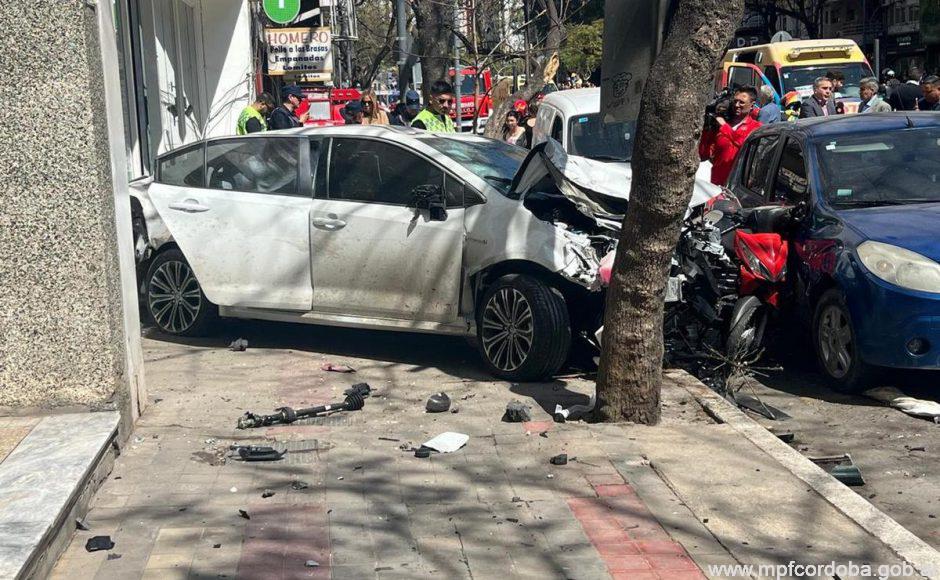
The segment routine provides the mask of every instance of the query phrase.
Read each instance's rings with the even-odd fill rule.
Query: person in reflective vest
[[[261,93],[255,101],[243,109],[237,121],[236,134],[243,135],[267,130],[266,118],[274,108],[274,99],[269,93]]]
[[[451,84],[441,79],[433,83],[430,88],[430,98],[426,106],[411,122],[412,127],[429,131],[451,133],[456,132],[454,122],[449,116],[455,100]]]

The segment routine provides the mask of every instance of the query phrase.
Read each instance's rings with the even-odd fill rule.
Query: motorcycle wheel
[[[756,296],[746,296],[739,299],[735,305],[732,315],[726,346],[726,355],[732,360],[740,360],[748,358],[757,352],[762,346],[768,315],[765,305]]]

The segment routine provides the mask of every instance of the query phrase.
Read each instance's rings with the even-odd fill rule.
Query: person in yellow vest
[[[452,133],[456,131],[454,122],[450,116],[451,109],[454,105],[455,98],[451,84],[441,79],[433,83],[430,88],[430,99],[426,106],[411,122],[411,127],[436,132]]]
[[[267,130],[267,125],[266,118],[274,108],[274,98],[268,93],[261,93],[255,101],[255,102],[245,107],[238,118],[236,130],[237,135],[243,135]]]

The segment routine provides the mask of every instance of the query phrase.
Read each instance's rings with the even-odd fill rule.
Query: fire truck
[[[460,121],[459,126],[462,131],[471,131],[473,126],[473,120],[478,108],[479,110],[477,129],[481,133],[492,111],[492,101],[491,97],[492,81],[490,69],[485,69],[477,76],[477,69],[470,67],[461,69],[461,86]],[[452,67],[448,72],[450,83],[454,83],[454,70]],[[475,98],[474,83],[474,77],[478,78],[477,96]],[[457,112],[456,107],[450,114],[457,124]]]
[[[301,87],[306,97],[296,113],[300,115],[309,110],[309,115],[306,126],[327,126],[344,125],[345,121],[341,113],[342,108],[350,101],[360,100],[361,92],[357,89],[348,89],[317,87]]]

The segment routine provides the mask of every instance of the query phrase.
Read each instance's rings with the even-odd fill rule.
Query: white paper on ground
[[[469,435],[453,432],[446,432],[436,436],[423,444],[423,446],[442,453],[448,453],[453,452],[461,448],[469,441]]]
[[[937,422],[940,417],[940,403],[934,401],[917,399],[912,397],[907,396],[901,391],[892,387],[885,387],[868,390],[864,394],[869,397],[884,402],[910,415],[920,417],[932,419]]]

